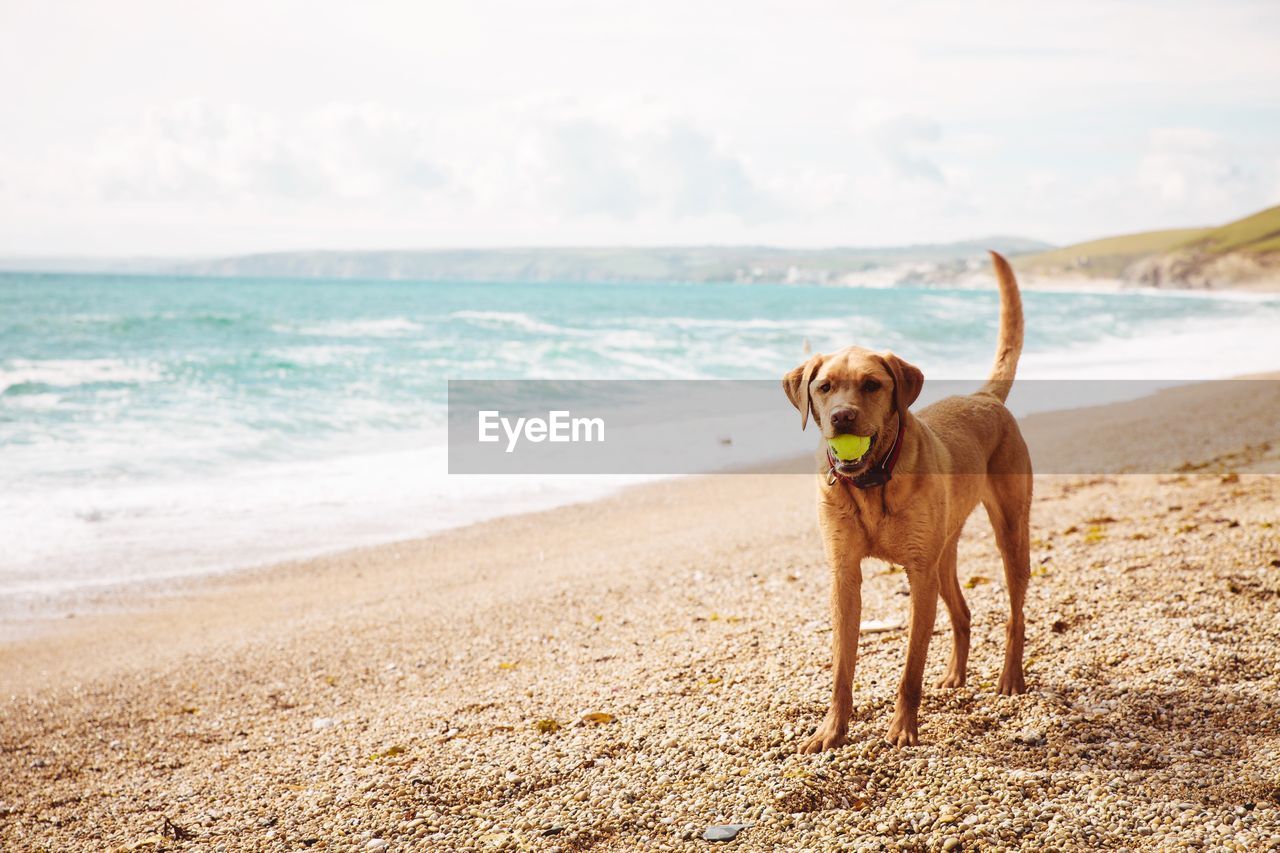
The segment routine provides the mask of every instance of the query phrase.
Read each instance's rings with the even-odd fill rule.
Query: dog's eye
[[[819,388],[820,393],[826,393],[830,392],[832,386],[830,382],[824,382]]]
[[[863,392],[868,393],[872,393],[879,390],[881,387],[881,383],[873,379],[868,379],[863,382],[862,387]]]

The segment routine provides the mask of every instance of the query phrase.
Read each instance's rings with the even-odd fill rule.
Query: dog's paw
[[[897,748],[908,746],[915,746],[919,744],[917,720],[915,714],[908,714],[901,712],[895,712],[886,737],[887,742]]]
[[[826,750],[840,748],[848,743],[846,727],[824,722],[807,740],[802,743],[798,750],[798,754],[815,754]]]
[[[1027,692],[1024,677],[1020,669],[1013,672],[1003,672],[998,683],[998,694],[1010,696],[1023,694]]]
[[[948,671],[946,675],[937,683],[937,688],[957,688],[965,686],[966,680],[966,674],[963,672]]]

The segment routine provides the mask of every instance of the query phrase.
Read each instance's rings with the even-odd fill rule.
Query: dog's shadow
[[[1280,802],[1280,780],[1250,771],[1254,751],[1275,749],[1280,732],[1280,700],[1254,694],[1245,684],[1215,685],[1207,674],[1188,676],[1180,686],[1085,685],[1063,690],[1038,686],[1023,697],[1007,698],[980,693],[934,690],[928,695],[929,713],[922,727],[922,737],[935,727],[949,745],[957,742],[971,756],[987,756],[994,764],[1019,773],[1047,772],[1057,778],[1085,771],[1110,777],[1124,788],[1160,787],[1167,795],[1178,790],[1188,799],[1201,802],[1228,801],[1235,803]]]

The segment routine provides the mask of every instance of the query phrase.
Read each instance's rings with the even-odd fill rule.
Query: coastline
[[[176,584],[156,594],[127,596],[0,647],[0,683],[6,684],[1,835],[18,849],[129,845],[161,833],[161,816],[200,840],[234,846],[348,848],[380,837],[396,845],[683,845],[710,823],[754,822],[738,843],[750,849],[818,843],[825,826],[931,846],[954,836],[988,844],[1022,830],[1068,846],[1157,826],[1153,841],[1200,837],[1224,820],[1245,846],[1265,844],[1280,813],[1265,786],[1280,772],[1276,672],[1267,664],[1279,638],[1271,609],[1280,590],[1280,537],[1273,525],[1280,477],[1251,473],[1276,464],[1275,417],[1231,424],[1243,447],[1218,446],[1233,389],[1193,384],[1142,401],[1027,418],[1028,439],[1058,442],[1053,430],[1107,443],[1118,455],[1166,459],[1169,475],[1041,476],[1033,521],[1036,548],[1028,627],[1030,695],[1001,701],[990,693],[1002,635],[1003,587],[985,519],[971,519],[961,546],[962,575],[976,624],[970,687],[926,693],[921,748],[895,753],[878,745],[901,664],[901,631],[865,637],[851,746],[830,756],[792,757],[793,741],[817,721],[828,679],[827,578],[815,525],[811,475],[727,475],[648,483],[602,499],[447,531],[433,536]],[[879,567],[866,574],[866,619],[901,618],[903,576]],[[940,802],[969,803],[974,824],[903,820]],[[1142,774],[1113,770],[1132,736],[1144,751]],[[946,618],[940,615],[927,678],[946,663]],[[1088,828],[1079,815],[1118,799],[1129,804]],[[975,778],[989,778],[992,800],[963,793]],[[1151,441],[1151,424],[1181,425],[1163,441]],[[1034,811],[998,806],[1013,789]],[[1259,822],[1231,824],[1246,802]],[[614,723],[581,723],[586,712],[608,714]],[[538,720],[555,720],[559,731],[538,732]]]
[[[1250,299],[1270,299],[1280,295],[1280,277],[1228,282],[1210,287],[1204,287],[1144,284],[1116,277],[1092,276],[1069,273],[1047,273],[1019,268],[1017,256],[1011,260],[1017,274],[1020,288],[1024,291],[1038,291],[1064,293],[1126,293],[1156,295],[1180,295],[1208,297],[1238,297]],[[989,286],[989,279],[979,272],[956,277],[951,286],[976,287]]]
[[[479,518],[442,525],[421,535],[385,537],[343,545],[326,545],[275,558],[233,562],[222,566],[18,595],[0,603],[0,652],[8,644],[57,634],[74,619],[94,621],[97,617],[124,616],[174,601],[198,600],[204,594],[222,594],[223,584],[293,572],[307,573],[317,566],[382,559],[387,551],[414,547],[455,532],[497,524],[513,518],[548,515],[554,525],[558,511],[622,497],[646,486],[634,476],[617,475],[593,478],[591,486],[545,495],[539,500],[521,496],[518,508],[482,514]],[[1242,380],[1274,381],[1280,378],[1280,372],[1261,372],[1223,380],[1185,381],[1143,397],[1114,400],[1062,410],[1045,410],[1042,406],[1018,417],[1040,471],[1059,473],[1083,459],[1110,472],[1136,462],[1135,470],[1160,466],[1164,457],[1185,452],[1188,465],[1229,455],[1240,439],[1263,441],[1269,437],[1265,411],[1270,399],[1240,401],[1250,415],[1228,432],[1214,432],[1191,448],[1185,437],[1162,435],[1163,417],[1149,409],[1150,399],[1163,398],[1165,411],[1179,395],[1188,399],[1188,407],[1229,407],[1240,399],[1230,383]],[[1124,434],[1099,445],[1082,425],[1094,418],[1124,426]],[[794,472],[808,467],[807,455],[800,460],[763,462],[747,471]],[[658,478],[678,482],[723,475],[699,475]],[[1280,416],[1279,397],[1274,408]]]
[[[1023,290],[1083,293],[1095,292],[1106,293],[1137,293],[1171,295],[1182,294],[1204,296],[1246,296],[1260,299],[1273,298],[1280,293],[1280,278],[1243,282],[1234,282],[1212,287],[1158,286],[1135,283],[1117,279],[1062,275],[1058,276],[1019,272],[1019,283]]]
[[[12,544],[0,580],[0,636],[29,623],[30,612],[115,594],[104,587],[222,573],[417,537],[506,514],[563,505],[615,490],[617,484],[513,479],[501,484],[446,476],[445,429],[364,433],[326,425],[331,435],[246,429],[246,412],[218,411],[224,434],[244,436],[204,448],[199,418],[184,419],[179,429],[157,434],[152,454],[139,454],[112,436],[122,430],[145,434],[221,384],[254,379],[254,365],[232,376],[221,366],[188,387],[168,381],[169,371],[189,371],[161,350],[139,363],[105,359],[53,362],[48,369],[24,365],[0,379],[32,386],[3,397],[19,432],[66,437],[65,441],[5,443],[6,459],[21,483],[0,501],[0,528]],[[1029,298],[1030,311],[1039,316],[1046,336],[1023,355],[1022,377],[1049,380],[1075,379],[1196,381],[1229,376],[1243,364],[1273,364],[1276,356],[1270,337],[1280,304],[1273,296],[1184,292],[1148,300],[1145,291],[1116,297]],[[345,322],[341,337],[263,342],[275,356],[298,361],[283,384],[308,395],[333,395],[317,376],[337,388],[347,367],[328,365],[358,352],[416,346],[412,336],[432,321],[375,313],[380,319]],[[941,347],[924,347],[918,362],[933,379],[961,379],[984,374],[990,356],[973,335]],[[73,414],[111,403],[111,393],[164,401],[136,408],[116,427],[82,419],[69,430],[57,408],[66,404]],[[523,328],[551,321],[518,312],[488,315],[469,319],[518,338]],[[387,387],[382,397],[410,394],[420,408],[395,415],[400,422],[435,417],[429,389]],[[930,316],[948,311],[957,294],[910,290]],[[826,320],[805,321],[789,344],[798,349]],[[58,473],[59,461],[83,457],[89,462],[74,478]],[[1115,330],[1098,334],[1077,324],[1095,312]],[[575,322],[567,320],[548,334],[580,335]],[[721,322],[715,335],[732,339],[735,324],[754,321]],[[252,449],[254,442],[278,445],[260,459]],[[214,365],[232,364],[237,355],[202,357]],[[847,302],[874,303],[856,294],[834,294]],[[1137,329],[1133,322],[1147,310],[1156,317]],[[115,392],[109,382],[139,382]],[[102,470],[130,471],[127,476],[103,476]],[[1038,401],[1059,408],[1080,402]],[[371,326],[383,337],[360,338]]]

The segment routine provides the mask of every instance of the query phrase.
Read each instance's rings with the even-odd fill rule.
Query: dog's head
[[[854,473],[866,467],[887,452],[897,429],[896,415],[904,417],[907,409],[919,396],[924,380],[921,370],[890,352],[877,353],[858,347],[849,347],[832,354],[817,354],[785,375],[782,382],[787,397],[801,413],[802,429],[806,427],[810,413],[826,439],[842,435],[871,436],[871,447],[856,463],[840,465],[842,473]]]

